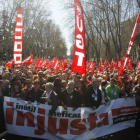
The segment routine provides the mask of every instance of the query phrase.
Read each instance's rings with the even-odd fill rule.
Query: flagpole
[[[124,71],[124,69],[126,65],[130,52],[133,44],[136,33],[138,28],[140,16],[140,10],[139,13],[134,27],[131,38],[129,44],[125,58],[125,63],[124,61],[123,67],[120,72],[121,77]]]

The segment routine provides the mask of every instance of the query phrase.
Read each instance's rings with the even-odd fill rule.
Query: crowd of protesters
[[[43,104],[47,104],[52,106],[51,110],[48,115],[51,117],[57,108],[59,106],[63,106],[66,111],[68,107],[72,107],[74,112],[78,107],[89,107],[93,110],[95,110],[101,105],[106,105],[111,102],[111,100],[117,99],[119,98],[123,98],[127,99],[128,97],[132,98],[136,96],[136,107],[138,111],[138,117],[136,121],[135,128],[137,132],[139,128],[140,110],[139,112],[140,104],[140,71],[134,72],[127,70],[123,71],[123,76],[119,76],[119,72],[114,70],[110,75],[108,67],[103,72],[99,72],[95,70],[94,71],[87,71],[87,75],[77,73],[73,72],[68,68],[57,73],[52,70],[43,69],[39,70],[31,69],[27,67],[22,69],[18,68],[5,70],[7,69],[3,68],[3,73],[0,77],[0,93],[1,105],[2,103],[4,95],[5,96],[16,98],[19,100],[25,100],[29,105],[33,102],[38,104],[42,103]],[[0,110],[0,121],[1,125],[0,126],[4,126],[3,113],[2,104]]]

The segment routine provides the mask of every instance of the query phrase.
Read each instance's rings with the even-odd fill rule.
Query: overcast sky
[[[68,54],[69,52],[69,50],[72,45],[69,40],[68,37],[69,39],[69,29],[65,27],[64,29],[64,23],[66,15],[64,11],[62,9],[62,5],[60,1],[61,0],[51,0],[50,3],[50,9],[52,13],[52,18],[54,19],[55,23],[55,24],[59,25],[60,28],[63,36],[63,38],[65,38],[66,43],[68,50]]]

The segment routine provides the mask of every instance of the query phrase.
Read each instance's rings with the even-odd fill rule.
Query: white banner
[[[122,99],[112,100],[110,104],[106,106],[102,104],[98,109],[94,111],[90,108],[85,107],[76,109],[76,111],[72,111],[72,108],[68,108],[67,112],[63,107],[59,106],[55,112],[52,117],[48,117],[49,111],[51,108],[51,106],[42,104],[38,105],[34,104],[28,104],[24,101],[18,100],[14,98],[6,97],[4,99],[4,112],[6,124],[7,129],[9,133],[25,136],[40,138],[45,139],[56,140],[63,139],[72,140],[70,139],[79,140],[85,140],[92,139],[106,135],[125,129],[129,127],[134,127],[135,120],[137,116],[137,112],[135,106],[135,99],[128,98],[126,99],[120,98]]]

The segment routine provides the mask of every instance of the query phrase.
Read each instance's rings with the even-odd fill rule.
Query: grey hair
[[[93,78],[92,81],[92,83],[97,82],[99,82],[99,79],[97,78]]]
[[[49,82],[47,83],[46,83],[45,87],[47,87],[51,89],[52,91],[54,84],[50,82]]]
[[[70,80],[69,79],[68,84],[69,84],[73,83],[71,84],[75,85],[74,81]]]

